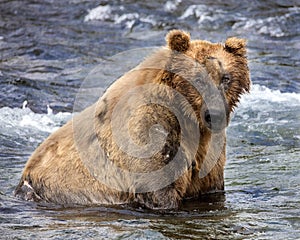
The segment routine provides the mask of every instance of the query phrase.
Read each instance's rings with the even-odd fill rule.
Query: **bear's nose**
[[[207,126],[212,130],[220,130],[224,128],[225,128],[226,122],[226,115],[224,111],[222,111],[214,109],[209,109],[211,110],[206,110],[204,113],[204,120]]]

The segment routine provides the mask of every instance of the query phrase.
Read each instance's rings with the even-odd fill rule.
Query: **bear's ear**
[[[246,41],[247,40],[234,37],[230,37],[232,38],[228,38],[225,43],[225,50],[228,52],[242,56],[245,56],[246,54]]]
[[[188,50],[190,46],[190,35],[187,33],[183,31],[179,30],[173,30],[169,32],[166,37],[166,41],[168,45],[169,48],[174,51],[180,52],[184,52]]]

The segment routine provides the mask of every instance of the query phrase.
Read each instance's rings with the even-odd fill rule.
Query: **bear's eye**
[[[228,90],[230,86],[231,78],[229,74],[224,74],[222,77],[221,81],[221,85],[226,92]]]
[[[228,74],[224,74],[222,77],[222,83],[225,84],[229,84],[231,80],[230,75]]]

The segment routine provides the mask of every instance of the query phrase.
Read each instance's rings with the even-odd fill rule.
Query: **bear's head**
[[[212,129],[222,129],[227,126],[229,120],[229,116],[238,102],[241,95],[250,90],[250,79],[247,59],[246,54],[246,40],[234,37],[226,39],[225,44],[217,43],[213,43],[201,40],[191,40],[189,34],[180,30],[171,30],[166,37],[167,47],[171,52],[167,65],[165,73],[166,76],[162,78],[162,82],[170,86],[182,94],[188,99],[194,110],[198,115],[198,119],[207,126]]]

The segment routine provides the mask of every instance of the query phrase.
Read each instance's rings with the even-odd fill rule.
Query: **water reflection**
[[[159,239],[170,238],[209,238],[213,236],[218,237],[233,237],[238,231],[243,232],[235,226],[222,224],[223,220],[234,216],[236,212],[226,208],[226,195],[224,191],[216,194],[209,194],[202,196],[197,200],[189,200],[185,201],[179,210],[157,211],[149,210],[126,205],[109,207],[69,208],[46,204],[42,205],[37,205],[37,212],[47,218],[55,219],[57,225],[51,226],[60,229],[84,226],[87,230],[91,227],[96,228],[107,229],[108,233],[122,232],[118,237],[128,236],[130,240],[136,237],[148,237],[152,238],[159,237]],[[215,224],[216,228],[220,227],[220,231],[212,232],[211,226]]]

